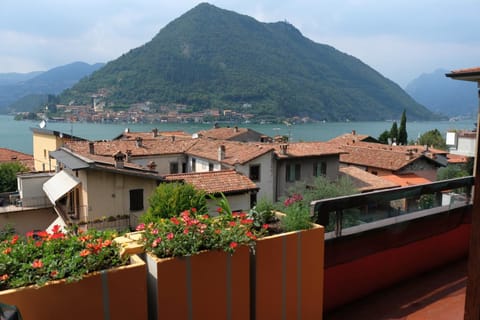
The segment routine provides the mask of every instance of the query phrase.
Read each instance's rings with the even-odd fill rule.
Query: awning
[[[66,194],[80,183],[80,181],[63,170],[56,174],[51,178],[43,184],[43,189],[46,194],[52,203],[53,205],[59,199]]]

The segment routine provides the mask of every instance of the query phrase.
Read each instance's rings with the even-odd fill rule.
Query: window
[[[251,165],[249,171],[249,177],[252,181],[256,182],[260,181],[260,165]]]
[[[182,173],[186,173],[187,171],[187,163],[186,162],[182,162]]]
[[[173,174],[179,173],[179,167],[177,162],[170,162],[170,173]]]
[[[214,169],[214,164],[213,163],[209,163],[209,171],[213,171]]]
[[[144,209],[143,198],[143,189],[134,189],[129,191],[130,195],[130,211],[137,211],[142,210]]]
[[[257,203],[257,192],[251,192],[250,195],[250,208],[253,208]]]
[[[196,172],[196,159],[194,158],[192,158],[191,163],[191,170],[192,172]]]
[[[322,176],[326,176],[327,170],[327,163],[323,161],[321,162],[315,162],[313,165],[313,175],[316,177]]]
[[[286,167],[286,180],[287,182],[291,182],[300,180],[301,174],[301,165],[299,164],[287,164]]]

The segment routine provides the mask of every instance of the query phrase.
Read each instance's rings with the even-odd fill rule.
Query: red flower
[[[26,237],[29,238],[33,237],[34,233],[33,231],[30,231],[26,233]]]
[[[220,229],[216,229],[215,232],[215,234],[220,234],[221,232],[221,230]]]
[[[52,231],[53,234],[60,233],[61,233],[61,229],[60,225],[57,224],[53,226]]]
[[[253,219],[242,219],[241,222],[241,224],[251,224],[253,223]]]
[[[19,236],[18,235],[14,235],[11,241],[12,246],[13,245],[17,243],[16,242],[18,241]]]
[[[58,271],[57,270],[53,270],[52,272],[51,270],[50,277],[52,278],[56,278],[58,274]]]
[[[192,209],[191,207],[191,212],[194,213],[198,212],[197,211],[197,210],[194,206]]]
[[[12,250],[12,248],[11,247],[7,247],[7,248],[3,250],[3,254],[5,254],[5,255],[10,253]]]
[[[229,246],[230,246],[230,248],[234,249],[238,246],[237,242],[231,242]]]
[[[110,240],[106,240],[102,243],[102,247],[107,247],[111,245],[112,243],[112,241]]]
[[[43,241],[36,241],[35,243],[35,247],[41,247],[43,243]]]
[[[145,229],[145,225],[146,224],[142,223],[140,224],[136,227],[136,231],[143,231]]]
[[[227,224],[231,227],[233,227],[237,224],[236,223],[235,221],[231,221]]]
[[[4,281],[8,280],[9,277],[8,274],[2,274],[4,275],[0,276],[0,281]]]
[[[183,234],[187,235],[189,233],[189,229],[187,227],[185,230],[184,228]]]
[[[39,259],[35,259],[32,264],[32,267],[36,269],[38,268],[42,268],[43,266],[43,262]]]
[[[181,222],[176,218],[178,217],[173,217],[169,220],[174,224],[177,225]]]
[[[220,207],[219,207],[216,209],[217,213],[221,214],[223,211],[224,210]]]
[[[263,224],[262,227],[263,229],[267,230],[269,227],[269,225],[267,224]]]
[[[85,257],[91,254],[91,251],[87,249],[85,249],[81,251],[80,254],[81,257]]]
[[[167,234],[167,239],[168,239],[170,240],[174,238],[174,234],[171,232]]]

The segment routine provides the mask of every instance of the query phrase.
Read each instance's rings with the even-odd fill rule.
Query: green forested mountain
[[[250,17],[221,9],[209,4],[202,3],[167,25],[148,43],[130,51],[81,81],[60,96],[63,101],[87,102],[93,94],[104,94],[109,105],[120,105],[148,101],[160,104],[177,103],[190,105],[196,110],[209,107],[218,108],[230,108],[247,104],[251,105],[249,112],[257,113],[259,117],[266,115],[285,117],[296,116],[307,116],[320,120],[367,120],[398,119],[405,108],[409,119],[433,119],[433,114],[408,96],[400,87],[357,59],[330,46],[316,43],[306,38],[293,26],[287,22],[261,23]]]

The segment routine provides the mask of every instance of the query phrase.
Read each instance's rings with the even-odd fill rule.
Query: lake
[[[382,132],[391,128],[393,122],[379,121],[369,122],[337,122],[313,123],[287,126],[283,124],[240,124],[239,127],[247,127],[270,136],[281,135],[289,136],[291,141],[325,141],[340,135],[354,130],[359,134],[366,134],[377,138]],[[59,131],[92,140],[110,139],[118,135],[128,128],[132,131],[150,131],[156,127],[160,131],[182,130],[190,133],[212,128],[212,124],[165,123],[145,124],[126,123],[116,124],[81,123],[47,122],[46,129]],[[31,127],[38,127],[39,121],[15,121],[11,115],[0,115],[0,147],[7,148],[30,154],[33,153],[33,143]],[[449,130],[469,130],[474,129],[475,120],[464,120],[452,122],[446,121],[414,122],[409,122],[407,117],[407,125],[408,141],[413,140],[429,130],[437,129],[444,135]]]

